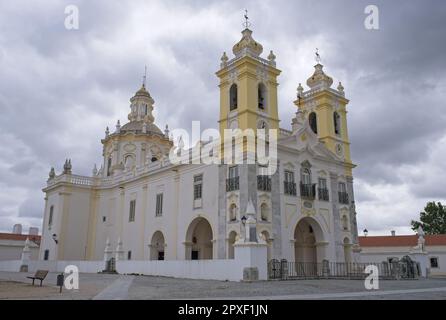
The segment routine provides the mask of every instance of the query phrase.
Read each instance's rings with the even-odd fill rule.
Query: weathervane
[[[145,64],[145,70],[143,78],[143,87],[147,86],[146,85],[147,73],[147,67]]]
[[[248,15],[248,11],[249,10],[245,9],[245,16],[244,14],[245,21],[243,25],[244,25],[247,30],[251,24],[250,24]]]
[[[318,48],[316,48],[315,57],[316,62],[319,64],[321,62],[321,58],[318,52]]]

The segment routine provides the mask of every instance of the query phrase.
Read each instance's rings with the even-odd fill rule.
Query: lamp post
[[[57,245],[58,243],[58,241],[57,236],[58,235],[54,234],[53,233],[52,238],[55,242]]]
[[[369,230],[365,229],[363,231],[365,237],[367,237],[368,233],[368,231]]]

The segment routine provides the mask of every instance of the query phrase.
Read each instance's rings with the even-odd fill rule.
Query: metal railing
[[[300,183],[300,193],[301,197],[309,199],[314,199],[315,197],[316,184],[306,184]]]
[[[343,204],[347,204],[349,203],[349,199],[348,194],[347,192],[338,192],[339,202],[339,203]]]
[[[324,188],[318,188],[318,195],[319,200],[328,201],[329,201],[329,193],[328,189]]]
[[[420,274],[419,263],[412,261],[406,261],[402,260],[392,263],[350,263],[330,262],[325,259],[322,263],[302,262],[289,262],[285,259],[279,260],[274,259],[268,262],[268,279],[274,279],[289,280],[296,279],[365,279],[371,272],[365,272],[367,267],[371,265],[377,267],[378,273],[380,279],[417,279]]]
[[[226,179],[226,191],[234,191],[239,190],[239,178],[238,176],[236,177]]]
[[[261,191],[271,191],[271,178],[268,176],[262,175],[258,175],[257,178],[257,189]]]

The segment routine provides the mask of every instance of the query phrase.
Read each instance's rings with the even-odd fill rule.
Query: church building
[[[167,128],[163,131],[157,125],[153,113],[155,101],[144,83],[130,100],[130,110],[127,124],[118,122],[113,130],[107,129],[103,138],[103,162],[99,170],[95,168],[91,176],[76,175],[72,170],[71,160],[66,160],[63,170],[59,175],[52,168],[46,186],[43,190],[46,195],[40,252],[40,260],[103,260],[105,251],[111,250],[118,253],[117,258],[127,260],[179,260],[234,259],[234,242],[242,236],[247,213],[252,209],[257,225],[257,233],[268,245],[268,259],[285,259],[298,262],[359,262],[359,251],[352,169],[356,166],[351,161],[346,108],[348,101],[341,83],[333,88],[333,79],[325,73],[319,59],[306,83],[307,89],[299,83],[294,103],[295,117],[284,121],[291,122],[292,130],[281,129],[278,108],[278,79],[281,73],[276,64],[276,57],[272,51],[264,58],[262,45],[253,39],[252,30],[245,28],[240,41],[233,46],[231,58],[224,52],[217,75],[219,82],[220,96],[219,129],[222,135],[225,129],[277,129],[277,170],[271,175],[262,174],[260,164],[195,164],[173,163],[168,157],[174,143]]]

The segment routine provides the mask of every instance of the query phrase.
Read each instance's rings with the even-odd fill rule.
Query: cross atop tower
[[[247,8],[246,10],[245,8],[245,13],[244,15],[245,21],[243,25],[244,25],[247,30],[251,24],[249,21],[248,12]]]
[[[146,87],[147,71],[147,67],[145,64],[145,69],[143,79],[143,87]]]
[[[320,64],[321,60],[320,53],[319,55],[318,48],[316,48],[315,57],[316,62],[319,64]]]

